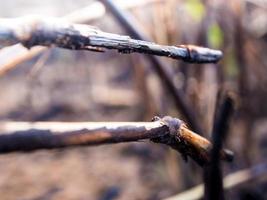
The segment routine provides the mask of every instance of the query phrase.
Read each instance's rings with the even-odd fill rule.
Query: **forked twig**
[[[62,17],[65,20],[74,23],[83,23],[90,22],[101,17],[105,14],[105,9],[102,3],[96,1],[87,6],[74,11]],[[7,48],[13,48],[12,50],[17,53],[11,58],[13,59],[9,59],[2,64],[0,66],[0,76],[4,75],[4,74],[13,69],[21,63],[25,62],[39,55],[49,48],[45,47],[34,47],[27,51],[23,51],[23,52],[18,54],[17,52],[21,50],[24,47],[20,46],[13,46]]]
[[[151,140],[152,142],[165,144],[173,148],[181,153],[185,157],[189,156],[199,164],[204,166],[210,162],[209,150],[212,148],[211,142],[189,130],[181,120],[167,116],[163,118],[156,118],[156,120],[152,122],[79,122],[75,123],[63,122],[4,122],[0,123],[0,131],[5,134],[0,135],[0,153],[7,153],[17,151],[30,151],[40,149],[50,149],[67,147],[72,146],[93,145],[137,141],[147,139]],[[228,161],[232,160],[232,155],[223,149],[220,155],[221,159]]]
[[[105,13],[105,8],[101,2],[95,1],[87,6],[74,11],[62,17],[62,19],[72,23],[87,23],[100,18],[104,16],[106,12]],[[28,51],[24,51],[23,53],[15,54],[12,58],[7,60],[2,64],[0,66],[0,76],[4,75],[7,72],[14,68],[19,64],[28,60],[29,60],[43,52],[48,48],[46,47],[36,47],[32,48]],[[146,6],[152,3],[159,1],[160,0],[151,0],[143,2],[141,1],[136,2],[126,3],[121,4],[123,7],[123,9],[130,9],[135,8],[141,6]],[[17,51],[20,51],[22,47],[18,46],[15,48],[11,50]],[[118,1],[121,3],[121,0]]]

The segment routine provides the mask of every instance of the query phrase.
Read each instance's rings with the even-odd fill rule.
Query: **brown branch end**
[[[212,144],[208,140],[193,132],[188,129],[183,121],[178,119],[167,116],[162,118],[155,118],[160,121],[169,128],[169,133],[159,137],[150,140],[156,143],[161,143],[167,145],[181,153],[184,159],[186,160],[190,157],[200,165],[202,166],[206,165],[210,163],[210,151],[212,148]],[[227,161],[233,161],[233,153],[228,150],[221,150],[221,159]]]

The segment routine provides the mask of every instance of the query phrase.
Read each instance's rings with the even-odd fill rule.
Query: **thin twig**
[[[115,49],[122,53],[132,53],[134,52],[169,57],[175,59],[181,59],[187,62],[194,63],[213,63],[218,61],[222,56],[222,52],[218,50],[214,50],[202,47],[181,45],[179,46],[174,46],[160,45],[155,43],[132,39],[128,36],[126,36],[104,32],[94,27],[86,25],[76,24],[70,24],[58,19],[47,19],[47,20],[36,17],[24,17],[26,18],[6,19],[0,19],[0,47],[8,46],[20,43],[29,48],[39,45],[44,46],[56,46],[58,47],[76,50],[84,50],[103,51],[102,48],[109,49]]]
[[[162,118],[156,118],[156,120],[152,122],[76,122],[36,122],[32,123],[28,122],[4,122],[0,123],[0,131],[5,134],[0,135],[0,153],[7,153],[17,151],[30,151],[40,149],[50,149],[67,147],[71,146],[92,145],[125,142],[136,141],[148,139],[154,142],[168,145],[181,153],[184,157],[189,156],[199,164],[204,165],[210,162],[210,157],[209,152],[212,146],[209,141],[187,129],[183,122],[177,118],[166,117]],[[223,150],[220,156],[223,160],[229,161],[233,158]]]
[[[199,134],[203,135],[203,132],[201,126],[196,119],[195,113],[193,111],[185,100],[184,95],[181,91],[177,89],[172,79],[172,77],[168,70],[166,70],[168,66],[165,65],[158,57],[150,55],[146,55],[146,56],[151,63],[159,77],[160,77],[166,88],[175,100],[175,105],[184,117],[186,121],[190,127],[191,128]],[[121,24],[126,30],[130,36],[140,40],[144,40],[149,41],[144,35],[140,29],[138,29],[138,26],[134,23],[135,21],[129,14],[125,12],[116,5],[113,1],[109,0],[102,0],[102,3],[111,11],[114,16]]]
[[[251,180],[252,180],[267,174],[267,163],[262,163],[257,165],[250,168],[241,170],[227,175],[223,178],[223,187],[225,190],[232,189]],[[204,192],[204,184],[200,184],[190,189],[180,193],[174,196],[164,199],[165,200],[198,200],[203,198]]]
[[[211,153],[211,160],[210,165],[207,165],[204,170],[205,195],[205,199],[208,200],[214,200],[212,199],[223,200],[224,198],[223,186],[222,179],[222,175],[219,156],[222,148],[222,145],[228,131],[229,121],[230,123],[230,117],[232,116],[234,108],[234,103],[232,98],[228,95],[226,95],[223,100],[222,105],[217,108],[220,108],[216,112],[215,117],[212,134],[213,147]],[[219,101],[220,99],[216,100]]]
[[[24,47],[20,45],[13,45],[15,46],[7,47],[7,48],[15,53],[15,56],[12,56],[12,58],[0,65],[0,76],[4,75],[5,74],[20,64],[35,57],[44,52],[48,49],[47,47],[43,47],[39,46],[31,48],[31,49],[27,51],[26,52]],[[23,50],[23,52],[20,51]]]

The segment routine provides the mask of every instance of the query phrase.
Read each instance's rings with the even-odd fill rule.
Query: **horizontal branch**
[[[17,151],[30,151],[40,149],[51,149],[72,146],[92,145],[124,142],[137,141],[147,139],[151,140],[152,142],[165,144],[173,148],[181,153],[185,157],[189,156],[199,164],[202,165],[208,164],[210,160],[210,149],[213,147],[209,141],[187,129],[184,123],[177,118],[165,117],[163,118],[156,118],[156,120],[152,122],[69,122],[0,122],[0,132],[3,133],[0,137],[0,153],[7,153]],[[232,154],[225,150],[221,150],[221,159],[228,161],[232,160]]]
[[[134,52],[169,57],[175,59],[179,59],[191,63],[216,63],[222,56],[222,52],[218,50],[214,50],[206,48],[189,45],[167,46],[141,40],[137,40],[133,39],[128,36],[121,35],[104,32],[94,27],[86,25],[76,24],[71,24],[59,19],[50,18],[46,20],[36,17],[24,17],[26,18],[4,19],[0,19],[0,47],[2,47],[20,43],[29,48],[37,45],[48,46],[56,46],[58,47],[76,50],[81,50],[102,51],[105,49],[115,49],[122,53],[132,53]]]

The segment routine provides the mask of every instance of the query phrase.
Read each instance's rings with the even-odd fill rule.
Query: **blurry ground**
[[[265,161],[267,141],[266,124],[267,108],[266,104],[267,92],[266,85],[267,81],[266,36],[256,34],[251,28],[259,29],[256,22],[251,26],[243,26],[252,23],[243,23],[242,20],[249,21],[260,16],[267,18],[265,12],[267,7],[243,1],[235,1],[226,6],[224,2],[219,0],[212,3],[196,0],[184,1],[169,0],[162,3],[150,4],[142,8],[131,9],[130,11],[136,18],[145,33],[155,41],[164,44],[192,43],[222,49],[225,54],[224,60],[218,65],[189,65],[167,59],[162,59],[173,73],[177,88],[185,92],[185,98],[190,102],[206,132],[208,138],[211,130],[217,89],[223,85],[234,91],[238,97],[239,108],[233,122],[227,146],[236,152],[236,158],[234,163],[225,167],[227,173]],[[37,121],[148,121],[155,115],[169,115],[181,117],[176,110],[168,93],[163,90],[162,85],[149,63],[141,55],[120,55],[116,52],[97,53],[81,51],[77,52],[59,49],[52,49],[51,51],[21,65],[0,78],[0,120]],[[0,156],[0,200],[53,200],[57,199],[76,200],[90,199],[109,200],[115,199],[126,200],[160,199],[175,194],[196,184],[201,182],[201,169],[191,162],[186,165],[178,155],[166,147],[144,143],[137,143],[110,145],[50,151],[40,151],[29,154],[15,153]],[[74,10],[88,5],[91,1],[80,0],[34,1],[11,0],[1,2],[0,17],[12,17],[33,14],[41,14],[47,16],[62,16]],[[258,182],[254,180],[255,188],[248,184],[229,193],[238,199],[242,199],[240,194],[259,194],[263,199],[267,193],[262,189],[267,183],[264,179]],[[109,13],[103,17],[89,23],[107,31],[117,33],[125,33]]]
[[[1,157],[1,176],[0,183],[1,199],[21,199],[25,200],[40,199],[154,199],[150,196],[164,196],[170,194],[170,190],[165,189],[168,184],[164,178],[164,174],[160,175],[157,171],[164,170],[163,164],[158,163],[159,161],[149,159],[143,160],[133,155],[127,155],[128,145],[114,145],[99,147],[70,149],[65,151],[55,151],[49,152],[41,151],[29,155],[25,154],[14,154]]]

